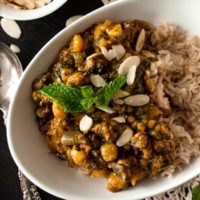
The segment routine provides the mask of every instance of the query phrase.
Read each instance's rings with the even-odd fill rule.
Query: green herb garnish
[[[124,76],[118,76],[118,77],[111,81],[102,88],[97,91],[96,94],[91,86],[75,87],[67,86],[63,83],[59,83],[51,84],[42,88],[42,89],[38,91],[43,95],[54,101],[62,107],[65,112],[70,112],[74,113],[77,112],[81,112],[87,110],[94,104],[98,107],[104,108],[107,107],[112,98],[120,88],[124,85],[126,81],[126,77]]]
[[[118,76],[117,78],[107,84],[102,88],[97,91],[97,98],[96,103],[97,107],[99,107],[106,108],[111,100],[112,98],[120,88],[124,85],[126,81],[126,77],[124,76]]]
[[[200,186],[198,186],[194,188],[192,190],[192,200],[200,200]]]

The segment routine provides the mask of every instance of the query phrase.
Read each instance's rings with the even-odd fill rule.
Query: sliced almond
[[[140,57],[138,56],[131,56],[129,57],[123,61],[119,67],[118,72],[118,73],[123,75],[127,75],[130,69],[133,65],[138,66],[140,63]]]
[[[121,116],[116,117],[112,118],[114,120],[120,123],[125,123],[126,121],[125,117]]]
[[[120,89],[119,89],[117,93],[113,96],[113,99],[117,99],[126,97],[130,95],[131,94],[127,92]]]
[[[147,104],[148,102],[149,104],[150,99],[148,95],[143,94],[139,94],[137,95],[133,95],[128,97],[124,99],[125,104],[132,106],[143,106]]]
[[[80,120],[79,127],[80,131],[85,132],[89,131],[93,124],[93,119],[87,115],[86,115]]]
[[[133,132],[132,129],[128,128],[120,135],[120,136],[117,141],[116,144],[118,147],[124,146],[126,144],[130,141],[132,136],[133,136]]]
[[[19,26],[14,20],[10,19],[2,18],[1,21],[1,26],[2,28],[5,32],[7,34],[11,37],[14,38],[19,39],[21,35],[21,30]]]
[[[136,52],[140,52],[142,49],[145,41],[146,33],[144,29],[142,29],[138,37],[137,42],[135,48]]]
[[[110,114],[116,113],[115,112],[112,108],[108,107],[106,108],[102,108],[98,107],[98,109]]]
[[[99,75],[91,75],[90,78],[90,82],[96,87],[102,87],[106,85],[106,81]]]
[[[73,16],[67,19],[66,22],[66,26],[68,26],[74,22],[82,17],[82,15],[76,15],[74,16]]]
[[[114,52],[115,56],[117,59],[118,60],[119,60],[125,55],[125,51],[126,52],[124,47],[120,44],[118,45],[113,45],[112,48]]]
[[[127,82],[126,80],[127,84],[128,85],[132,85],[134,82],[136,74],[137,66],[136,65],[132,65],[134,66],[130,66],[132,67],[130,68],[128,73],[127,76]]]
[[[102,54],[103,54],[106,59],[110,61],[115,58],[115,54],[113,50],[114,49],[107,50],[105,47],[101,47]]]
[[[19,53],[20,52],[20,48],[16,45],[12,44],[11,43],[10,48],[14,53]]]
[[[121,105],[125,104],[123,103],[125,102],[121,99],[113,99],[114,103]]]

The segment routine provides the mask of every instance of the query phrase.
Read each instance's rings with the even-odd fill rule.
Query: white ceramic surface
[[[83,31],[94,23],[106,19],[110,19],[117,21],[138,18],[150,21],[150,22],[157,23],[163,20],[179,24],[192,33],[200,35],[200,28],[199,24],[200,14],[199,10],[200,4],[199,0],[147,0],[131,0],[129,1],[120,1],[99,9],[82,18],[59,33],[43,47],[31,62],[24,73],[15,96],[14,100],[11,105],[8,121],[8,142],[11,153],[17,165],[28,178],[42,189],[54,195],[64,199],[73,200],[127,200],[140,199],[160,193],[170,189],[183,183],[200,173],[200,158],[195,160],[181,172],[174,175],[171,179],[165,178],[158,180],[144,180],[135,187],[118,193],[111,193],[106,191],[106,181],[102,179],[91,179],[77,173],[76,169],[71,169],[53,155],[48,154],[49,151],[44,137],[39,131],[35,120],[34,111],[34,105],[31,99],[31,83],[37,76],[46,71],[49,66],[53,61],[61,47],[64,46],[74,33]]]
[[[47,5],[44,6],[40,8],[29,10],[18,10],[11,7],[3,4],[4,3],[0,3],[0,16],[11,19],[20,20],[31,20],[40,18],[50,14],[62,6],[67,0],[53,0],[52,2]]]

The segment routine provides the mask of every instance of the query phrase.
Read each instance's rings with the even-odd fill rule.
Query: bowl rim
[[[0,16],[5,18],[22,21],[31,20],[41,18],[48,15],[52,13],[58,9],[62,6],[68,1],[66,0],[53,0],[53,1],[46,5],[42,7],[34,9],[26,10],[18,10],[11,7],[2,3],[0,3]]]
[[[29,178],[32,182],[42,189],[53,195],[54,195],[60,198],[65,198],[72,200],[91,200],[93,199],[88,196],[89,197],[84,197],[76,195],[71,196],[69,193],[67,197],[65,193],[64,196],[62,193],[58,192],[54,189],[47,186],[42,182],[38,179],[34,177],[28,169],[24,168],[22,163],[20,162],[16,153],[12,145],[13,141],[12,140],[11,128],[12,108],[14,104],[15,94],[13,99],[12,99],[8,115],[7,138],[9,149],[14,160],[17,165],[24,175]],[[117,1],[105,6],[99,8],[89,13],[72,24],[65,28],[59,32],[44,45],[34,57],[29,64],[25,70],[22,77],[21,78],[17,89],[15,93],[16,94],[17,94],[21,84],[25,78],[29,71],[40,56],[40,55],[45,49],[49,47],[51,43],[55,40],[58,40],[61,35],[66,32],[70,32],[75,27],[79,24],[83,23],[88,20],[88,18],[92,17],[93,15],[97,15],[101,13],[102,11],[111,9],[117,6],[123,5],[125,1],[126,2],[129,3],[135,1],[139,1],[137,0],[120,0],[122,1]],[[186,174],[179,179],[179,182],[173,182],[170,186],[165,186],[160,189],[159,192],[151,191],[150,190],[148,194],[143,194],[143,198],[147,198],[157,194],[165,192],[182,184],[193,178],[199,174],[200,173],[199,169],[195,168],[190,174],[191,175]],[[122,198],[120,197],[114,196],[116,200],[120,200]],[[127,197],[123,199],[126,200],[130,200],[131,198],[132,197]],[[101,200],[103,199],[98,197],[94,199]]]

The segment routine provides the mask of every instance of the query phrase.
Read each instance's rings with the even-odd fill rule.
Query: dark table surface
[[[61,8],[52,14],[43,18],[35,20],[30,21],[18,22],[22,30],[22,34],[21,38],[17,40],[13,39],[6,35],[0,27],[0,42],[3,42],[9,46],[13,43],[20,47],[21,51],[18,55],[24,69],[25,69],[28,64],[34,56],[46,42],[50,40],[55,34],[65,27],[66,19],[74,15],[83,15],[103,5],[100,0],[68,0],[68,2]],[[22,199],[22,196],[17,175],[17,167],[14,162],[10,154],[7,143],[6,136],[6,129],[3,122],[2,113],[0,113],[0,199],[13,200],[18,200]],[[59,199],[39,189],[42,199],[54,200]]]

